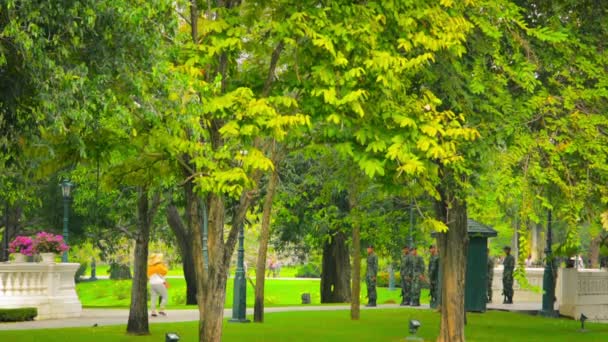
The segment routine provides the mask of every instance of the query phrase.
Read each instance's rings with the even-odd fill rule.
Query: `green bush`
[[[16,309],[0,309],[0,322],[11,322],[28,321],[32,321],[37,315],[37,308],[20,308]]]
[[[314,264],[310,263],[304,265],[298,269],[295,275],[295,277],[300,278],[318,278],[321,276],[321,272],[320,267]]]
[[[381,271],[377,273],[377,282],[376,286],[379,287],[388,287],[389,285],[389,272]],[[401,287],[401,281],[400,274],[399,272],[395,272],[395,287]]]

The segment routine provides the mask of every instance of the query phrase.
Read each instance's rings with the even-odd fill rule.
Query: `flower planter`
[[[56,254],[54,253],[40,253],[41,258],[42,258],[41,262],[44,263],[54,263]]]
[[[16,263],[20,263],[27,262],[27,256],[23,254],[19,253],[15,253],[13,254],[14,258],[14,262]]]

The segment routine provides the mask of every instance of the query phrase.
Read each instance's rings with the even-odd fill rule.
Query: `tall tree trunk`
[[[0,262],[3,262],[8,261],[8,251],[9,237],[8,210],[9,206],[7,202],[3,207],[3,227],[4,227],[2,239],[2,244],[0,250]]]
[[[220,195],[211,194],[209,204],[208,257],[209,261],[207,273],[203,266],[202,243],[201,229],[193,229],[194,234],[193,253],[195,257],[195,263],[199,288],[198,286],[197,298],[199,302],[199,340],[202,342],[217,342],[221,341],[223,314],[227,276],[227,265],[224,261],[224,243],[223,239],[224,225],[224,215],[225,205]]]
[[[588,265],[588,267],[593,268],[599,268],[600,263],[599,262],[599,256],[601,244],[603,240],[602,238],[602,234],[600,232],[600,234],[592,239],[590,243],[590,265]]]
[[[465,341],[464,329],[465,319],[464,299],[465,289],[466,261],[468,240],[467,231],[467,219],[466,202],[441,189],[440,190],[441,200],[435,203],[437,217],[448,226],[448,231],[437,235],[437,240],[439,249],[441,277],[441,316],[440,333],[437,339],[438,342],[452,342]]]
[[[350,191],[349,192],[349,200],[350,214],[353,218],[352,234],[353,256],[353,266],[351,286],[352,286],[351,297],[351,307],[350,312],[351,320],[359,320],[360,316],[360,301],[361,279],[361,251],[360,228],[360,222],[358,218],[358,211],[355,209],[357,205],[356,194]]]
[[[139,335],[149,335],[149,327],[147,305],[147,263],[151,224],[154,215],[159,201],[159,195],[156,194],[151,207],[149,202],[147,189],[141,188],[138,195],[138,212],[137,232],[135,235],[135,249],[134,272],[131,293],[131,301],[127,329],[127,333]]]
[[[21,226],[21,218],[23,210],[21,206],[16,203],[12,205],[8,204],[5,205],[3,218],[4,224],[4,228],[3,239],[2,244],[0,248],[0,261],[7,261],[9,257],[8,246],[9,242],[17,236],[20,230]]]
[[[270,234],[270,226],[272,206],[275,193],[279,177],[277,167],[276,165],[270,177],[263,207],[263,209],[260,238],[256,268],[255,300],[254,309],[254,322],[264,322],[264,303],[265,271],[267,256],[267,252]]]
[[[166,209],[166,215],[167,223],[174,233],[176,237],[182,260],[182,264],[186,286],[186,305],[197,305],[196,294],[196,277],[194,263],[194,258],[192,252],[192,234],[185,226],[177,208],[174,204],[169,204]],[[184,186],[191,186],[191,184],[187,184]]]
[[[320,285],[321,289],[321,303],[338,303],[349,302],[351,297],[350,280],[350,255],[346,241],[346,234],[340,231],[333,235],[332,239],[324,244],[323,251],[321,281]]]

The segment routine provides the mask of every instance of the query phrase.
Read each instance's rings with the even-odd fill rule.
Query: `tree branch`
[[[270,92],[274,79],[275,72],[278,61],[281,53],[284,47],[283,41],[280,41],[273,51],[271,57],[267,78],[264,84],[264,87],[262,93],[262,97],[267,97]]]

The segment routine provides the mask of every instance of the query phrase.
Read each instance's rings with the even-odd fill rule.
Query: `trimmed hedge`
[[[0,309],[0,322],[11,322],[28,321],[32,321],[37,315],[37,308],[20,308],[16,309]]]

